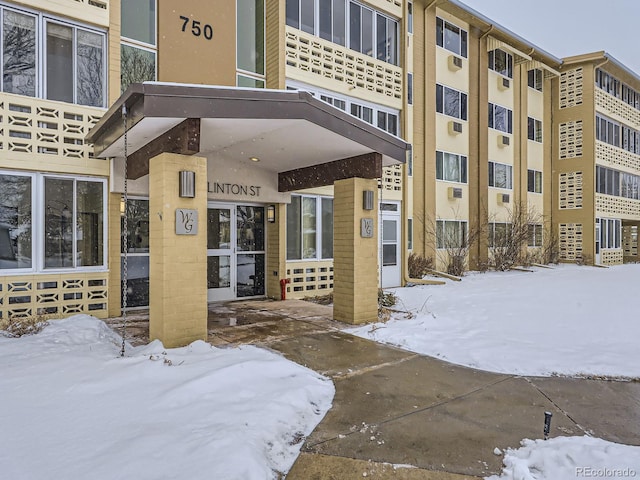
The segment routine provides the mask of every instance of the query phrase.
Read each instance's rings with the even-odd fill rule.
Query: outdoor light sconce
[[[184,198],[195,198],[195,172],[191,171],[179,171],[179,197]]]
[[[275,205],[268,205],[267,208],[267,221],[270,223],[275,223],[276,219],[276,212]]]
[[[373,210],[374,206],[374,192],[369,190],[365,190],[364,192],[363,190],[363,209],[366,210]]]

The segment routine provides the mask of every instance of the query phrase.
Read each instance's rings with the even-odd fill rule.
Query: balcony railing
[[[84,138],[92,126],[96,124],[106,109],[78,105],[4,93],[0,93],[0,165],[9,168],[26,168],[77,173],[108,175],[108,161],[93,159],[93,147],[84,143]]]

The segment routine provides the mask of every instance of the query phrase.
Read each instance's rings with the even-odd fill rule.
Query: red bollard
[[[281,292],[281,300],[285,300],[286,298],[286,284],[289,284],[291,280],[288,278],[284,279],[282,279],[280,280]]]

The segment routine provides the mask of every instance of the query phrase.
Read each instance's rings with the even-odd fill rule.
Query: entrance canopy
[[[258,160],[261,168],[279,175],[279,191],[286,191],[332,184],[336,180],[353,177],[377,178],[382,175],[381,167],[405,162],[409,146],[406,142],[302,91],[287,91],[149,82],[131,85],[89,133],[86,140],[94,145],[96,157],[124,157],[124,129],[122,111],[123,104],[127,109],[128,174],[133,180],[149,173],[149,159],[163,152],[217,157],[232,160]]]

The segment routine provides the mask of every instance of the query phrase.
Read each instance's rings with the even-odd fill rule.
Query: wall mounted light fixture
[[[275,205],[268,205],[267,208],[267,221],[270,223],[275,223],[276,219],[276,212]]]
[[[195,198],[195,172],[191,171],[179,171],[179,197],[184,198]]]

